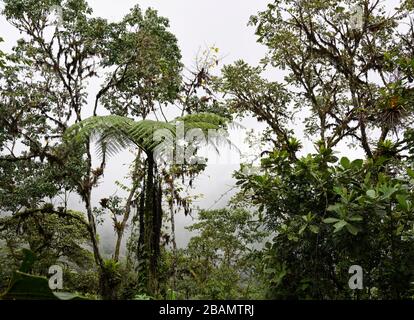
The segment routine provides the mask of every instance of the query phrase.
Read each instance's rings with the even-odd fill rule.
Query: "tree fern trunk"
[[[154,184],[154,209],[153,214],[152,237],[152,245],[151,243],[152,250],[150,262],[150,271],[151,287],[153,292],[156,292],[158,288],[158,262],[160,254],[160,241],[161,237],[162,217],[162,205],[161,201],[162,199],[162,195],[161,182],[159,181]]]
[[[176,288],[176,276],[177,254],[177,247],[175,233],[175,226],[174,205],[174,175],[171,176],[170,188],[171,198],[169,202],[170,215],[171,223],[171,232],[173,252],[172,273],[172,288],[175,292]]]
[[[144,215],[144,239],[142,256],[144,265],[143,266],[145,284],[147,291],[150,295],[154,295],[156,288],[156,265],[154,265],[155,252],[154,241],[154,218],[156,210],[154,174],[155,164],[152,154],[148,154],[147,161],[147,177],[145,194]]]
[[[139,266],[139,278],[143,283],[147,293],[153,296],[156,294],[158,286],[158,262],[160,254],[160,243],[162,223],[162,193],[161,182],[156,180],[156,165],[152,154],[148,154],[146,172],[147,170],[144,194],[144,198],[141,198],[140,213],[140,233],[137,248],[137,255]]]

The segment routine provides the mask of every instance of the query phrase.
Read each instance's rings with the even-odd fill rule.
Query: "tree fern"
[[[65,134],[65,140],[70,143],[74,143],[79,144],[86,143],[95,138],[97,138],[100,153],[106,152],[109,154],[114,154],[132,145],[137,146],[147,153],[151,153],[162,142],[154,140],[154,133],[160,130],[166,130],[169,134],[164,136],[164,141],[169,139],[168,143],[174,144],[176,137],[176,124],[179,122],[183,124],[185,133],[193,129],[200,129],[204,134],[208,134],[210,130],[216,130],[220,129],[227,130],[227,124],[229,120],[218,115],[207,113],[189,115],[177,118],[171,122],[167,122],[148,120],[135,121],[129,118],[115,115],[90,117],[70,127]],[[218,152],[218,145],[224,141],[228,141],[222,135],[218,134],[210,137],[214,140],[209,142]]]

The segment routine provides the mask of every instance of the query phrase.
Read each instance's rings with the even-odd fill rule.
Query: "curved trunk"
[[[90,234],[92,245],[95,261],[99,269],[99,293],[103,300],[112,300],[116,299],[117,289],[118,282],[113,280],[113,275],[109,273],[105,267],[104,261],[100,253],[98,245],[96,228],[95,219],[93,215],[92,209],[90,201],[90,191],[85,196],[85,200],[89,225],[88,228]]]

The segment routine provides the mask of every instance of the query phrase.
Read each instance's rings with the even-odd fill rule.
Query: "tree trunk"
[[[156,294],[158,286],[158,261],[160,253],[160,242],[162,222],[162,213],[161,202],[162,196],[161,183],[155,180],[156,165],[152,154],[148,153],[147,162],[147,175],[145,187],[145,196],[142,216],[140,215],[140,239],[139,238],[137,251],[141,273],[140,277],[144,282],[147,293],[153,296]]]
[[[117,237],[113,259],[117,262],[119,261],[120,251],[121,246],[124,233],[130,216],[132,203],[133,198],[137,189],[137,184],[135,184],[132,188],[128,197],[125,208],[125,212],[119,230],[117,230]]]
[[[150,285],[152,292],[156,292],[158,288],[158,262],[160,254],[160,241],[161,237],[162,217],[162,196],[161,183],[162,182],[158,181],[158,185],[154,184],[154,204],[152,232],[152,242],[151,246],[153,250],[150,257]]]
[[[172,288],[175,292],[176,288],[176,276],[177,254],[177,247],[175,235],[175,226],[174,205],[174,198],[175,194],[174,185],[174,177],[172,174],[171,179],[170,186],[171,198],[169,204],[170,213],[171,225],[171,232],[173,251],[172,273],[172,278],[173,282],[172,284]]]
[[[120,252],[121,242],[122,244],[123,233],[124,229],[117,231],[117,237],[116,241],[114,254],[113,256],[113,260],[117,262],[119,261]]]
[[[99,271],[99,292],[101,297],[105,300],[109,300],[113,299],[114,294],[115,290],[115,286],[110,281],[111,276],[109,275],[99,249],[97,237],[96,224],[95,218],[93,214],[91,199],[92,189],[93,185],[97,182],[99,175],[93,175],[91,178],[92,166],[92,159],[90,151],[90,145],[88,140],[87,145],[87,159],[88,175],[85,179],[81,184],[80,189],[80,193],[84,201],[87,213],[88,221],[88,229],[90,236],[94,255],[95,263],[97,264]],[[101,164],[102,173],[105,166],[105,156]]]
[[[98,267],[99,271],[99,293],[103,300],[112,300],[116,299],[117,287],[119,283],[115,280],[114,275],[109,273],[105,266],[104,261],[100,253],[98,245],[95,220],[92,211],[91,202],[90,191],[88,191],[84,198],[85,201],[89,225],[88,228],[90,235],[95,261]]]
[[[144,241],[145,229],[145,207],[146,185],[147,178],[145,175],[142,184],[142,188],[140,196],[139,206],[137,214],[138,215],[139,231],[138,241],[136,247],[136,257],[138,264],[137,263],[138,283],[140,286],[141,291],[146,292],[146,268],[145,245]],[[144,169],[146,173],[147,170],[147,165],[146,163]]]
[[[95,219],[93,215],[91,203],[91,194],[89,191],[84,197],[85,204],[87,212],[88,222],[88,230],[90,235],[93,251],[96,264],[101,268],[103,267],[103,260],[100,254],[99,248],[98,245],[96,228]]]
[[[115,275],[109,272],[105,269],[102,269],[99,275],[99,280],[100,294],[103,300],[117,300],[118,298],[118,288],[120,283],[120,279],[116,278]]]
[[[143,177],[139,175],[139,171],[141,164],[140,160],[141,156],[141,149],[137,155],[134,162],[134,168],[132,174],[132,187],[129,193],[126,203],[124,213],[120,227],[117,231],[117,237],[113,259],[117,262],[119,261],[120,251],[121,246],[123,237],[124,236],[127,225],[131,212],[134,197],[138,187],[140,179]]]

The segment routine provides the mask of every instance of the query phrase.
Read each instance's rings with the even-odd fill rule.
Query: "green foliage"
[[[213,77],[209,70],[218,63],[218,49],[197,62],[197,69],[185,80],[177,38],[169,31],[169,21],[152,9],[142,10],[137,5],[117,23],[93,16],[86,0],[4,0],[4,16],[22,35],[10,53],[0,53],[0,289],[5,292],[0,299],[79,299],[74,294],[52,292],[44,276],[49,266],[59,262],[65,269],[65,290],[92,298],[145,300],[154,299],[250,299],[259,298],[302,299],[408,299],[413,297],[414,269],[414,131],[411,126],[414,113],[414,70],[413,21],[408,21],[414,10],[412,1],[401,1],[390,17],[381,1],[368,2],[341,0],[276,0],[250,19],[260,43],[268,48],[267,56],[256,67],[241,60],[224,67],[221,76]],[[185,134],[197,132],[207,135],[211,129],[226,131],[232,117],[252,116],[268,126],[263,132],[260,171],[249,170],[246,163],[235,175],[240,192],[229,209],[199,211],[196,223],[188,228],[194,235],[186,248],[169,250],[170,233],[162,228],[163,195],[167,195],[172,217],[181,207],[187,215],[191,209],[191,200],[180,194],[206,166],[192,164],[159,166],[154,155],[164,143],[178,153],[176,125],[181,122]],[[131,194],[125,200],[117,196],[101,199],[101,208],[93,212],[92,191],[104,173],[107,157],[131,146],[139,148],[132,173],[132,186],[117,186]],[[96,225],[105,210],[110,210],[118,240],[114,256],[108,260],[101,255]],[[129,222],[130,214],[135,208],[138,236],[126,265],[119,258],[120,244]],[[364,273],[364,289],[356,293],[348,288],[349,266],[362,265]],[[67,195],[77,193],[85,204],[87,216],[67,208]],[[365,154],[364,159],[337,158],[337,151],[347,154],[344,146],[360,148]],[[182,115],[171,121],[166,120],[163,108],[177,103],[183,108]],[[93,169],[90,143],[96,137],[102,162],[100,168]],[[98,79],[104,80],[91,109],[88,83]],[[62,14],[58,26],[51,21],[51,6],[61,6]],[[295,137],[298,116],[303,118],[305,139]],[[282,81],[268,80],[266,75],[275,69],[285,75]],[[315,147],[315,154],[300,155],[301,148],[309,143]],[[218,151],[224,137],[217,135],[209,143]],[[65,198],[56,209],[53,204],[59,197]],[[99,116],[100,107],[105,108],[109,115]],[[182,187],[174,184],[176,178],[183,178]],[[165,121],[158,121],[158,110],[163,115]],[[361,16],[353,11],[359,4]],[[188,142],[197,149],[200,143]]]
[[[139,294],[135,295],[133,300],[151,300],[151,297],[145,294]]]
[[[288,103],[290,99],[290,95],[281,83],[266,81],[261,75],[264,70],[262,67],[252,67],[243,61],[236,61],[233,65],[225,66],[223,70],[223,77],[220,84],[220,89],[234,96],[234,99],[230,99],[228,102],[229,107],[232,108],[232,112],[243,115],[262,106],[262,115],[258,115],[257,120],[269,122],[277,118],[281,120],[290,118],[287,109]],[[251,94],[244,95],[245,92],[251,92]]]
[[[47,278],[34,275],[27,273],[32,270],[34,264],[37,257],[31,250],[23,249],[24,258],[19,271],[15,271],[6,292],[0,296],[0,300],[85,300],[84,298],[67,292],[53,292],[50,288]]]
[[[292,128],[297,125],[292,117],[297,112],[304,115],[305,132],[314,142],[319,140],[324,148],[333,149],[341,142],[347,142],[351,145],[361,147],[369,158],[374,156],[374,148],[390,137],[398,141],[396,151],[413,144],[395,133],[399,130],[406,131],[410,130],[407,124],[414,111],[412,101],[413,90],[410,85],[413,79],[412,70],[412,46],[413,28],[401,34],[398,30],[412,10],[401,2],[395,9],[395,14],[388,18],[383,2],[374,2],[368,11],[359,1],[334,0],[325,2],[315,1],[281,0],[269,4],[267,9],[251,17],[250,23],[255,27],[258,42],[268,47],[268,52],[258,67],[252,67],[240,60],[224,68],[222,77],[219,81],[221,91],[226,94],[228,104],[235,115],[253,114],[257,120],[266,122],[272,131],[266,139],[277,148],[287,150],[293,159],[297,150],[289,150],[289,141],[292,136]],[[284,81],[272,82],[264,77],[265,72],[273,72],[272,68],[284,72]],[[380,132],[378,140],[369,139],[374,131]],[[361,40],[376,38],[374,43]]]
[[[131,144],[137,146],[147,153],[151,153],[161,142],[168,143],[173,147],[176,134],[176,130],[175,123],[179,122],[183,123],[185,132],[192,129],[200,129],[206,134],[210,128],[217,130],[221,128],[226,128],[227,119],[214,114],[206,114],[196,114],[180,117],[171,122],[167,122],[148,120],[143,120],[136,122],[128,118],[114,115],[98,117],[91,117],[70,127],[65,134],[67,141],[78,145],[87,142],[92,136],[99,136],[99,142],[102,152],[116,153]],[[154,138],[157,132],[162,132],[163,141],[160,141]]]
[[[54,211],[53,206],[49,207],[45,205],[44,208],[24,211],[9,217],[0,218],[0,239],[4,244],[4,258],[13,261],[14,265],[19,265],[24,257],[17,253],[19,249],[27,247],[36,253],[36,260],[33,266],[36,272],[42,273],[51,265],[62,259],[81,268],[90,268],[93,264],[92,254],[85,247],[89,242],[89,233],[87,229],[87,225],[82,213],[75,212],[71,211],[67,212]],[[29,268],[25,268],[20,271],[27,272],[31,271]]]
[[[108,76],[107,82],[111,85],[104,90],[103,103],[113,114],[124,116],[136,116],[145,118],[155,107],[154,102],[164,103],[173,102],[177,99],[181,83],[181,54],[177,44],[177,40],[173,34],[168,31],[169,23],[167,19],[159,16],[156,10],[149,9],[144,13],[136,5],[123,20],[119,23],[108,26],[110,38],[104,52],[104,66],[118,66],[117,72],[113,75]],[[130,30],[133,25],[133,31]]]
[[[261,139],[270,148],[262,153],[261,172],[249,172],[241,170],[235,174],[241,192],[235,199],[260,210],[274,239],[265,246],[263,261],[263,271],[270,284],[267,296],[273,298],[326,299],[399,299],[412,297],[413,263],[413,243],[412,178],[406,177],[406,168],[412,161],[412,138],[411,119],[414,113],[412,95],[413,26],[402,33],[398,30],[413,9],[407,2],[401,2],[392,17],[388,16],[382,2],[369,2],[369,8],[362,6],[360,18],[354,11],[362,3],[358,1],[311,1],[281,0],[270,3],[267,9],[250,18],[259,42],[268,48],[268,53],[257,68],[240,61],[225,67],[219,84],[233,113],[240,116],[250,112],[257,120],[266,122],[268,129]],[[364,289],[357,294],[348,288],[348,268],[354,264],[361,265],[364,271]],[[349,152],[339,144],[347,144],[348,148],[358,147],[365,152],[366,158],[352,161],[345,157],[339,160],[335,155],[336,151]],[[298,125],[291,116],[296,112],[303,117],[306,139],[299,141],[294,138],[292,128]],[[283,82],[271,82],[262,76],[273,67],[285,75]],[[309,143],[315,145],[316,153],[299,157],[300,146]],[[362,40],[375,38],[375,42]]]
[[[48,285],[48,280],[45,278],[31,275],[17,271],[12,278],[11,283],[9,288],[5,294],[1,296],[1,299],[8,300],[59,300],[50,289]]]
[[[188,228],[191,231],[195,232],[196,236],[192,237],[186,249],[178,251],[176,258],[169,252],[164,253],[164,264],[167,272],[174,262],[177,266],[176,285],[175,289],[168,288],[166,294],[168,299],[239,299],[260,298],[262,293],[261,283],[256,270],[260,246],[266,232],[260,231],[260,223],[254,220],[255,216],[242,209],[221,209],[223,210],[199,211],[198,221]]]
[[[97,271],[92,268],[85,270],[84,269],[78,270],[74,270],[68,267],[64,269],[64,291],[70,292],[74,292],[87,298],[93,300],[97,300],[99,295],[99,275]]]
[[[347,285],[349,267],[354,264],[362,265],[364,272],[364,288],[359,298],[384,299],[410,298],[414,273],[412,260],[414,256],[413,245],[414,216],[412,191],[414,186],[411,181],[402,177],[392,176],[383,172],[384,167],[372,161],[350,160],[343,157],[339,163],[326,167],[319,154],[303,157],[293,164],[284,152],[274,152],[270,157],[263,160],[264,175],[244,176],[241,172],[236,176],[242,183],[244,194],[255,204],[260,205],[265,213],[268,228],[275,231],[273,241],[266,246],[264,263],[270,284],[269,297],[280,298],[298,297],[303,298],[352,298],[353,294]]]

